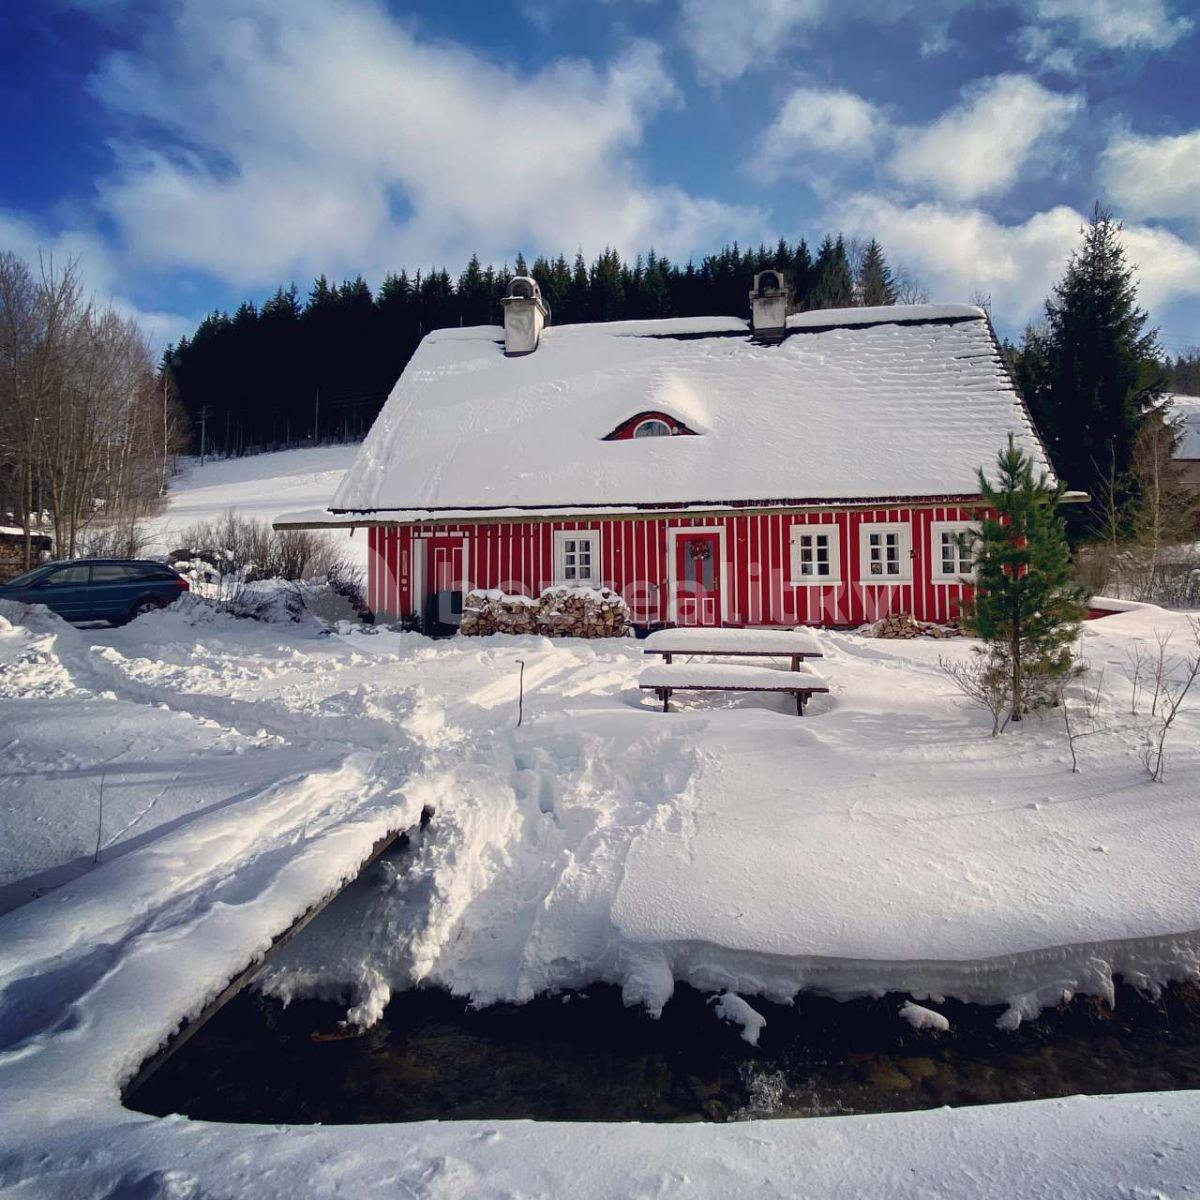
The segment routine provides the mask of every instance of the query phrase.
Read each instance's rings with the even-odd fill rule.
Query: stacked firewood
[[[497,590],[472,591],[465,597],[459,633],[469,636],[484,636],[495,633],[524,634],[538,633],[539,603],[527,597],[506,594]]]
[[[910,614],[902,612],[889,615],[863,628],[862,632],[872,637],[898,639],[911,639],[920,637],[939,638],[949,638],[961,636],[961,630],[955,623],[945,624],[918,621]]]
[[[631,630],[630,612],[625,602],[616,592],[606,588],[558,587],[548,589],[542,593],[538,618],[538,630],[547,636],[598,637],[627,637]]]
[[[548,589],[536,600],[524,596],[507,594],[497,590],[471,591],[465,598],[459,632],[466,636],[484,636],[494,633],[525,634],[539,633],[546,636],[569,637],[625,637],[631,632],[630,611],[621,597],[608,588],[556,587]]]

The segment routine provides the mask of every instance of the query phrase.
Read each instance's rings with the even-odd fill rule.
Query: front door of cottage
[[[716,530],[700,532],[680,532],[675,539],[674,583],[675,587],[675,622],[682,626],[717,626],[721,624],[721,587],[720,538]]]
[[[461,618],[464,583],[464,540],[460,537],[435,537],[420,540],[422,549],[423,601],[422,612],[424,631],[433,636],[455,632]]]

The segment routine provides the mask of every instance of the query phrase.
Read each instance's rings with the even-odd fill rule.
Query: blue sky
[[[1172,352],[1200,343],[1200,9],[1181,0],[1011,0],[537,0],[403,4],[372,0],[59,0],[0,11],[3,171],[0,175],[0,248],[77,256],[96,294],[138,314],[156,343],[184,333],[211,307],[230,308],[294,279],[304,291],[316,272],[378,280],[389,269],[461,264],[473,250],[494,261],[615,244],[628,255],[652,245],[676,258],[702,254],[728,240],[818,239],[826,229],[879,237],[892,259],[921,280],[937,301],[990,295],[999,324],[1013,330],[1035,314],[1097,198],[1124,218],[1129,255],[1140,266],[1144,299]]]

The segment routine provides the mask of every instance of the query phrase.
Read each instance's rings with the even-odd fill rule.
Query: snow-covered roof
[[[1181,435],[1179,444],[1176,450],[1176,457],[1180,459],[1200,460],[1200,397],[1175,394],[1166,397],[1171,419],[1179,425]]]
[[[0,525],[0,536],[7,537],[25,537],[25,531],[22,526],[18,526]],[[46,539],[50,535],[45,531],[35,527],[31,531],[30,536],[34,539]]]
[[[757,345],[740,318],[694,318],[549,327],[534,354],[506,359],[501,329],[489,326],[435,331],[426,337],[405,370],[329,506],[336,512],[610,509],[732,503],[819,503],[823,501],[977,494],[976,468],[991,466],[1010,433],[1048,471],[1044,452],[1008,377],[984,313],[973,306],[928,305],[817,311],[788,318],[788,335],[778,346]],[[648,409],[670,415],[699,435],[604,441],[619,424]]]

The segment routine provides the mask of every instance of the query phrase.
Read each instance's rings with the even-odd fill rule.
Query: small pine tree
[[[995,514],[984,519],[974,542],[976,569],[976,594],[963,615],[967,631],[989,642],[1004,658],[1010,673],[1011,720],[1018,721],[1038,695],[1041,686],[1063,677],[1071,669],[1071,648],[1085,612],[1085,593],[1074,581],[1064,523],[1055,510],[1066,488],[1051,484],[1044,475],[1034,479],[1032,460],[1014,445],[1010,434],[1008,447],[997,458],[997,480],[994,485],[980,469],[980,490],[985,506]]]

